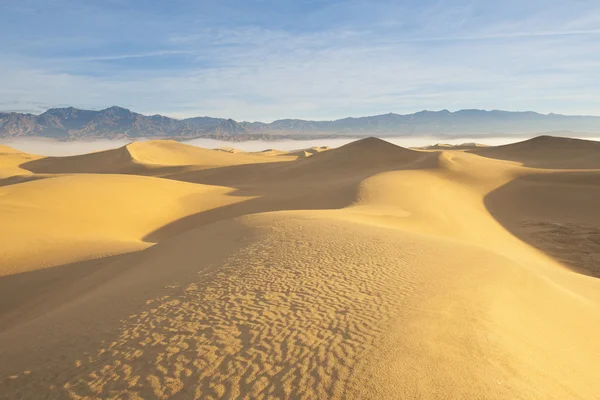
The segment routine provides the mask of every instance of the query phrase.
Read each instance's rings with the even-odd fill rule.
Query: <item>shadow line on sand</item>
[[[506,230],[519,239],[544,253],[570,269],[589,276],[600,277],[600,214],[597,210],[600,203],[600,171],[576,171],[572,172],[555,172],[535,174],[518,178],[496,189],[485,196],[484,203],[489,212]]]
[[[216,185],[235,188],[234,196],[249,196],[254,198],[237,203],[197,213],[174,221],[146,235],[142,240],[156,243],[168,237],[196,228],[223,220],[251,214],[276,211],[295,210],[341,209],[350,206],[356,201],[360,183],[370,177],[384,172],[436,168],[438,165],[439,153],[420,153],[407,150],[413,153],[406,162],[386,162],[369,166],[356,168],[351,160],[346,160],[346,164],[334,169],[328,169],[329,162],[321,163],[319,158],[327,155],[321,152],[309,158],[290,162],[280,162],[264,164],[249,164],[186,172],[165,176],[163,178],[201,184]]]

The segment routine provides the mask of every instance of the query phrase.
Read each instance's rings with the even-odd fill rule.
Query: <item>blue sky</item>
[[[65,0],[0,0],[0,110],[40,113],[51,107],[72,106],[96,110],[116,104],[146,114],[158,113],[178,118],[203,115],[267,121],[282,118],[328,119],[395,112],[408,113],[423,110],[478,108],[600,115],[600,0],[510,0],[336,1],[314,0],[213,1]]]

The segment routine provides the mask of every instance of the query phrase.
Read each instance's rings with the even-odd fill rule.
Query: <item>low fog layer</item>
[[[47,156],[67,156],[111,149],[123,146],[131,142],[126,140],[104,140],[63,142],[41,139],[17,139],[15,140],[4,140],[0,143],[25,152]],[[261,141],[231,142],[208,139],[193,139],[184,143],[206,148],[215,148],[232,147],[244,151],[261,151],[267,149],[291,150],[321,146],[338,147],[358,139],[317,139],[297,141],[292,140],[278,141]],[[468,142],[475,142],[488,145],[501,145],[521,141],[527,137],[519,138],[467,138],[445,139],[426,137],[411,137],[409,138],[385,138],[388,142],[405,147],[419,147],[431,145],[438,143],[457,144]],[[592,138],[593,141],[599,138]]]

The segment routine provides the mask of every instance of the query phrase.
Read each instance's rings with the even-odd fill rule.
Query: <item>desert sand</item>
[[[203,149],[168,141],[136,143],[114,150],[69,157],[40,157],[0,146],[0,398],[5,399],[529,399],[600,399],[600,142],[551,137],[541,137],[499,147],[407,149],[370,137],[335,149],[315,148],[289,152],[274,150],[253,153]]]

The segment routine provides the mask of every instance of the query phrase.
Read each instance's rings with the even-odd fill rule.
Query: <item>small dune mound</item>
[[[489,147],[488,145],[474,142],[466,142],[456,146],[454,147],[473,148],[482,148]]]
[[[540,136],[524,141],[505,145],[475,149],[470,151],[475,154],[490,158],[519,162],[526,166],[530,167],[556,169],[563,169],[600,168],[600,142],[594,141],[561,137],[547,136]]]
[[[440,143],[435,143],[437,144],[420,147],[417,148],[419,148],[427,150],[436,150],[441,149],[445,150],[453,148],[454,146],[450,144]]]
[[[480,148],[488,146],[486,145],[473,142],[466,142],[468,143],[456,144],[456,145],[441,143],[437,143],[433,145],[425,146],[419,148],[426,150],[468,150]]]
[[[329,149],[327,146],[322,146],[320,147],[312,147],[310,148],[297,150],[286,153],[283,155],[290,156],[295,156],[300,158],[304,158],[309,157],[315,154],[320,153]]]
[[[268,149],[255,153],[257,154],[267,156],[273,156],[288,155],[288,153],[284,151],[276,149]]]
[[[293,156],[301,158],[304,158],[309,157],[314,154],[314,153],[309,150],[296,150],[298,151],[294,151],[284,154],[288,156]]]
[[[215,150],[228,153],[232,153],[233,154],[242,152],[241,150],[231,147],[220,147],[222,148],[215,149]]]

